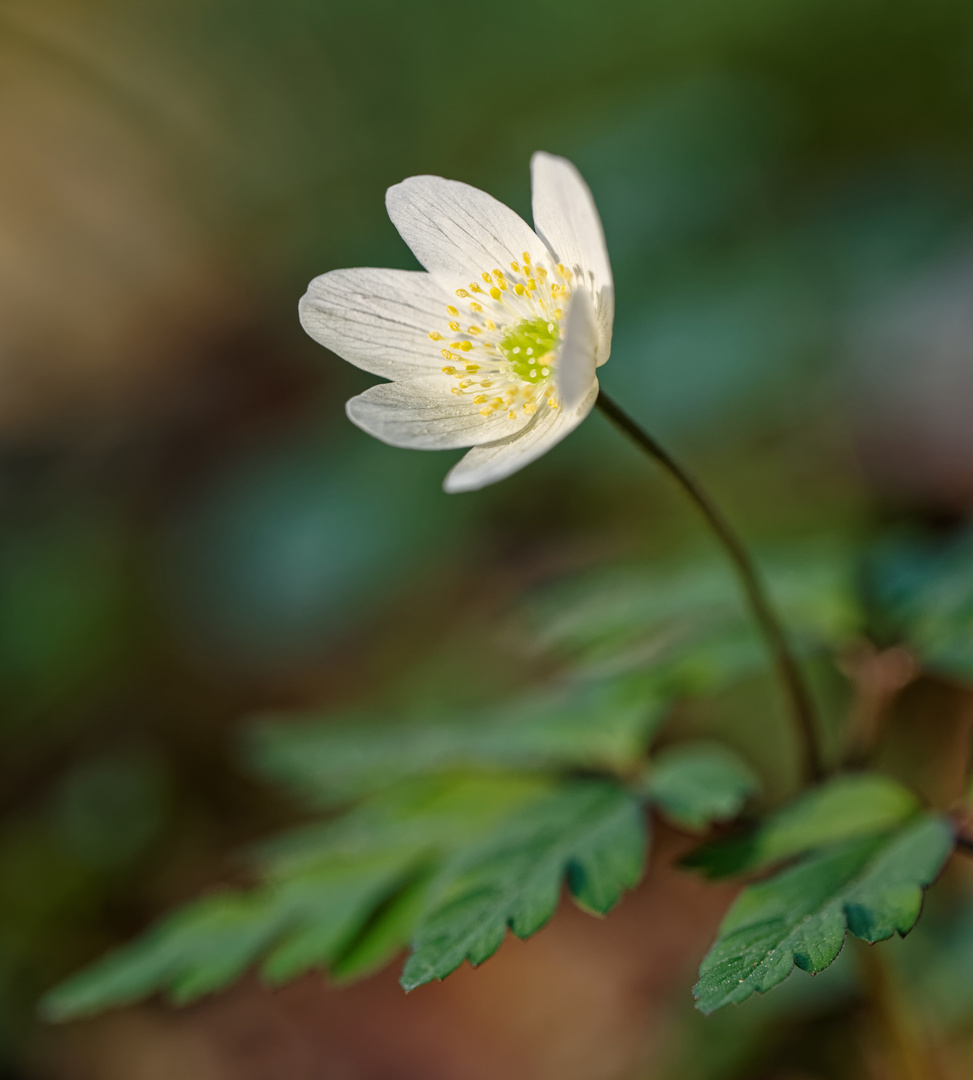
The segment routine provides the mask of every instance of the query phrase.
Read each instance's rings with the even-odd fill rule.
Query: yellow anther
[[[453,320],[448,323],[450,329],[455,332],[458,332],[460,329],[460,324],[457,320]]]
[[[502,408],[505,404],[503,398],[499,397],[493,399],[492,405],[498,408]]]
[[[552,396],[547,399],[547,403],[550,408],[554,409],[558,408],[558,401]]]
[[[468,328],[468,332],[472,335],[478,335],[482,332],[480,327],[474,325],[469,327]]]
[[[567,277],[568,273],[565,267],[562,263],[557,263],[556,270],[559,276],[563,277]]]
[[[467,352],[471,350],[473,346],[471,341],[463,341],[458,344],[458,346],[462,351]]]
[[[546,268],[541,265],[537,265],[535,273],[536,272],[537,276],[543,279],[547,277],[547,272]]]
[[[442,335],[435,331],[431,331],[428,336],[431,340],[436,341],[442,340]]]
[[[536,411],[536,404],[532,401],[526,403],[523,407],[524,412],[528,415],[533,415]]]
[[[469,374],[475,374],[480,370],[480,366],[476,364],[465,364],[465,371]]]
[[[516,411],[511,409],[508,413],[508,419],[512,420],[516,419]]]
[[[482,305],[475,301],[471,301],[470,305],[470,309],[474,312],[478,313],[482,312]]]
[[[494,268],[493,273],[494,277],[498,279],[504,279],[504,272],[497,268]]]
[[[492,380],[484,379],[486,380],[482,380],[480,385],[485,389],[492,387]]]
[[[470,290],[474,293],[478,293],[482,294],[484,291],[482,287],[476,282],[470,282]]]
[[[449,315],[453,316],[457,316],[459,313],[458,309],[451,305],[449,305],[446,309]]]
[[[528,252],[524,251],[522,254],[522,260],[525,265],[529,266],[531,262],[531,258]]]
[[[450,342],[450,348],[457,349],[461,348],[462,343],[458,341]]]
[[[488,329],[492,331],[497,329],[496,325],[491,319],[485,319],[485,325]]]
[[[537,281],[533,278],[529,278],[527,282],[527,288],[532,291],[537,289]]]
[[[456,374],[456,369],[452,366],[445,366],[441,369],[442,373],[448,376],[452,376]]]
[[[520,273],[521,269],[520,264],[513,260],[510,264],[511,269],[516,273]]]
[[[472,380],[467,378],[463,378],[459,383],[459,387],[465,389],[469,387],[473,384]]]
[[[487,395],[479,394],[473,398],[473,403],[481,405],[488,401]]]
[[[518,283],[514,285],[514,290],[516,294],[521,296],[525,294],[525,289],[523,285]]]
[[[453,359],[452,353],[447,349],[441,349],[441,355],[445,358],[443,359],[449,360]]]
[[[487,405],[480,409],[480,414],[485,417],[490,416],[494,410],[493,406]]]
[[[495,300],[499,300],[501,297],[501,290],[495,286],[489,290],[491,297]]]
[[[449,391],[453,394],[460,395],[462,394],[462,390],[457,387],[452,387]]]
[[[455,294],[461,298],[468,298],[470,294],[466,289],[457,289]]]
[[[560,320],[563,316],[563,309],[560,308],[556,308],[554,314],[556,319]]]
[[[483,281],[489,284],[492,284],[490,272],[483,271],[481,274]]]

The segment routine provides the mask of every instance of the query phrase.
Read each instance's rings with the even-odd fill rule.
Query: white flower
[[[614,311],[613,281],[601,223],[589,189],[575,167],[565,159],[537,152],[531,161],[534,231],[511,209],[475,187],[433,176],[414,176],[388,189],[386,201],[389,217],[427,272],[361,268],[332,271],[313,280],[300,304],[301,323],[310,336],[359,368],[392,381],[374,386],[347,403],[348,417],[365,431],[394,446],[428,449],[473,447],[446,476],[444,487],[449,492],[473,490],[506,477],[534,460],[570,433],[589,413],[599,392],[595,369],[609,358]]]

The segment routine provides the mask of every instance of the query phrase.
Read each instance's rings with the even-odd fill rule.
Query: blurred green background
[[[0,1056],[0,1077],[46,1078],[481,1076],[464,1058],[436,1057],[452,1014],[426,1005],[427,1039],[391,1064],[294,1050],[223,1060],[217,1050],[265,1007],[258,993],[219,1013],[223,1042],[194,1028],[188,1058],[166,1059],[157,1024],[187,1045],[180,1019],[113,1021],[79,1035],[42,1028],[31,1018],[39,992],[156,914],[230,872],[226,851],[294,816],[235,765],[233,736],[241,720],[262,709],[355,704],[405,690],[437,704],[485,681],[457,642],[482,633],[525,589],[555,574],[616,556],[670,554],[703,544],[694,515],[597,415],[541,462],[485,493],[446,497],[439,486],[453,456],[390,450],[346,422],[343,401],[374,381],[315,345],[300,330],[295,307],[310,277],[341,265],[415,266],[384,213],[384,189],[412,173],[437,173],[481,186],[529,216],[528,156],[540,148],[572,157],[590,182],[603,217],[616,278],[618,318],[604,386],[706,476],[748,538],[766,546],[795,537],[867,537],[879,522],[903,518],[939,526],[963,518],[973,501],[973,9],[961,0],[649,0],[527,0],[515,5],[377,0],[5,0],[0,5]],[[540,1049],[560,1027],[538,1021],[487,1075],[627,1076],[640,1054],[549,1066]],[[671,969],[650,1010],[656,1024],[689,985]],[[460,1004],[484,1030],[509,1023],[498,1003]],[[374,1003],[364,992],[339,1006],[350,1030]],[[286,1023],[313,1028],[314,1010],[302,998]],[[631,1025],[646,1025],[643,982]],[[427,656],[452,655],[430,673]]]

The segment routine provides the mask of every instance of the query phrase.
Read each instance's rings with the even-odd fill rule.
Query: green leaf
[[[429,875],[423,875],[392,897],[380,907],[371,920],[362,930],[359,936],[331,966],[331,974],[338,981],[344,983],[354,981],[379,970],[407,948],[414,930],[428,903],[429,889],[431,883]]]
[[[694,993],[698,1008],[706,1014],[728,1004],[742,1002],[756,991],[762,993],[781,983],[796,966],[813,974],[825,969],[839,954],[847,930],[870,944],[898,933],[903,936],[915,925],[921,911],[922,890],[934,881],[952,850],[955,841],[951,823],[944,817],[926,815],[889,834],[851,839],[809,857],[805,861],[743,891],[726,916],[711,951],[703,961]]]
[[[112,953],[49,993],[42,1002],[42,1012],[48,1019],[58,1021],[88,1015],[108,1007],[132,1003],[165,987],[179,986],[184,993],[202,985],[213,988],[226,983],[244,971],[258,951],[272,939],[278,928],[267,908],[266,897],[245,897],[229,893],[203,898],[169,918],[136,943]]]
[[[375,906],[395,889],[412,868],[412,853],[387,855],[353,862],[331,859],[284,883],[272,883],[249,894],[227,893],[205,898],[176,913],[136,943],[110,954],[48,995],[41,1008],[49,1019],[62,1020],[125,1004],[164,990],[176,1003],[187,1003],[223,987],[243,973],[267,950],[271,950],[262,970],[269,981],[277,983],[327,963],[351,941]]]
[[[373,794],[338,818],[304,827],[261,845],[252,854],[261,873],[284,879],[329,854],[357,857],[387,850],[444,855],[475,840],[522,805],[550,793],[556,785],[555,779],[536,774],[481,773],[451,774],[417,778]]]
[[[61,1020],[128,1003],[161,991],[181,1003],[220,989],[263,958],[262,973],[269,982],[280,983],[314,967],[336,966],[345,979],[370,970],[405,944],[419,913],[418,882],[444,859],[473,844],[517,810],[550,796],[551,781],[523,776],[439,777],[380,794],[335,822],[302,831],[269,847],[256,860],[265,879],[249,892],[228,892],[205,898],[172,915],[138,941],[105,957],[49,994],[42,1006],[48,1018]]]
[[[919,807],[915,796],[896,781],[878,774],[864,773],[836,777],[779,810],[757,828],[745,834],[701,847],[684,859],[682,864],[702,870],[707,876],[716,878],[754,871],[844,839],[882,832],[914,815]]]
[[[579,768],[621,770],[639,759],[665,714],[667,701],[652,694],[646,676],[638,674],[580,682],[486,709],[478,713],[430,723],[390,722],[363,717],[293,723],[264,722],[252,731],[247,756],[258,771],[314,803],[334,804],[409,777],[459,769],[526,769]]]
[[[749,766],[734,753],[720,744],[710,743],[694,743],[667,748],[654,756],[643,787],[645,794],[673,822],[688,829],[702,830],[713,822],[734,817],[739,813],[748,798],[760,789],[759,779]]]
[[[413,939],[413,952],[405,966],[401,984],[408,990],[448,975],[466,959],[476,966],[491,956],[501,945],[508,927],[520,938],[528,937],[542,927],[555,912],[564,878],[577,902],[589,911],[605,913],[616,903],[624,889],[634,887],[642,875],[646,843],[644,814],[637,798],[612,784],[590,781],[571,784],[542,801],[533,803],[505,822],[502,829],[466,854],[439,881],[434,902],[419,924]]]
[[[723,684],[767,665],[766,647],[754,630],[736,580],[722,559],[708,557],[666,566],[624,565],[597,571],[548,588],[533,597],[523,609],[530,641],[574,660],[618,662],[623,655],[649,656],[656,667],[673,666],[675,676],[693,675],[708,679],[707,687]],[[800,645],[839,647],[858,631],[862,620],[850,559],[840,545],[816,543],[811,550],[806,545],[779,551],[761,560],[764,574],[789,627],[797,634]]]

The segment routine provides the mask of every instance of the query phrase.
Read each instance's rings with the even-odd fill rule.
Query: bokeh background
[[[706,476],[745,534],[759,545],[797,537],[859,537],[892,518],[949,526],[973,508],[973,13],[964,0],[607,0],[525,0],[515,5],[409,0],[1,0],[0,18],[0,1076],[14,1080],[464,1077],[786,1076],[779,1063],[751,1073],[741,1025],[693,1018],[686,988],[728,895],[663,867],[605,924],[568,910],[530,945],[509,944],[490,965],[404,999],[390,974],[341,992],[310,978],[279,994],[248,986],[181,1014],[150,1006],[61,1030],[35,1020],[36,998],[55,981],[228,872],[231,850],[295,818],[295,809],[248,777],[233,748],[240,723],[261,710],[344,705],[391,692],[438,700],[481,683],[474,652],[449,648],[486,632],[525,589],[551,575],[622,554],[659,555],[702,543],[696,521],[662,480],[597,415],[542,461],[493,490],[448,498],[439,489],[452,455],[390,450],[346,422],[343,401],[373,381],[308,340],[295,309],[310,277],[338,266],[415,264],[384,214],[384,189],[411,173],[437,173],[477,184],[529,215],[528,155],[538,147],[570,156],[586,174],[602,213],[617,281],[618,323],[604,386]]]

